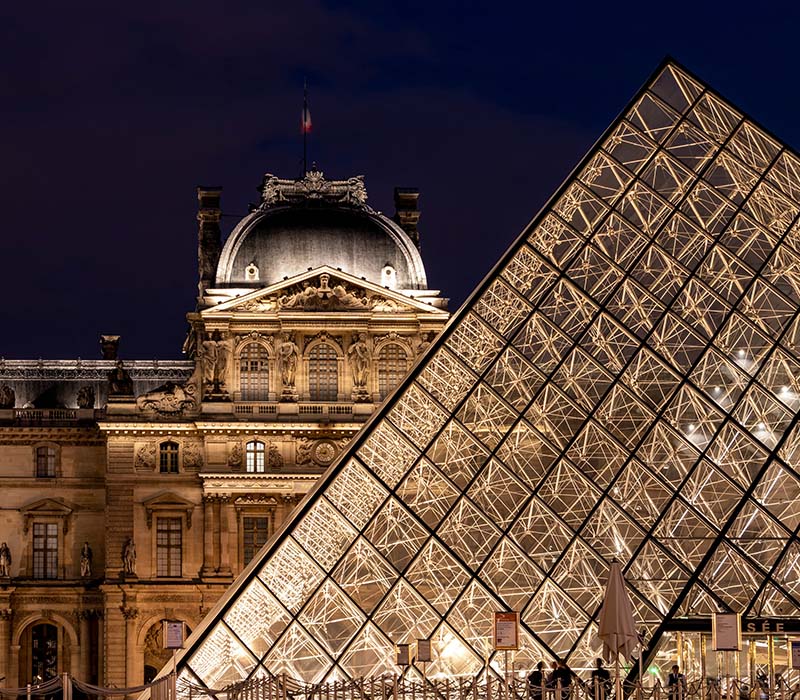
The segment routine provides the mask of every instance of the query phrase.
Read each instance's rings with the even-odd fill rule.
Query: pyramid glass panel
[[[677,64],[665,62],[500,261],[386,404],[380,409],[192,636],[179,659],[181,676],[212,688],[243,678],[280,673],[308,683],[395,672],[394,645],[428,638],[433,647],[430,676],[473,676],[504,671],[490,644],[494,611],[520,612],[520,664],[564,658],[577,670],[591,664],[604,585],[612,559],[621,562],[644,643],[644,664],[676,655],[683,625],[710,631],[710,615],[721,610],[752,616],[800,617],[800,313],[800,158]],[[404,670],[410,679],[423,677],[414,667]]]

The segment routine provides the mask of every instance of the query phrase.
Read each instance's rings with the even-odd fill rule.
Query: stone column
[[[100,675],[99,685],[106,686],[126,687],[127,651],[127,616],[131,615],[131,610],[124,594],[117,586],[109,586],[102,587],[105,601],[102,626],[102,671]]]
[[[1,682],[8,687],[17,687],[7,685],[7,681],[9,676],[11,649],[11,621],[13,613],[10,608],[5,608],[0,611],[0,677],[7,679]]]
[[[142,682],[142,678],[136,678],[136,666],[137,662],[136,653],[136,619],[139,613],[138,609],[131,607],[123,607],[122,612],[125,622],[126,669],[125,678],[125,682],[127,686],[133,686],[138,685]]]
[[[7,668],[8,673],[6,677],[5,686],[11,688],[15,688],[19,687],[19,659],[20,645],[9,645],[8,665]]]
[[[201,577],[209,577],[215,574],[214,558],[215,530],[214,505],[215,497],[208,495],[203,495],[204,514],[203,521],[203,565],[200,573]]]
[[[218,572],[220,576],[232,576],[230,549],[235,546],[234,537],[234,529],[232,520],[233,514],[233,509],[231,505],[231,497],[226,495],[219,498],[220,516],[219,559],[220,563]]]
[[[79,612],[79,634],[80,656],[79,666],[76,673],[83,682],[89,683],[91,675],[90,662],[90,622],[89,618],[91,613],[87,609]]]

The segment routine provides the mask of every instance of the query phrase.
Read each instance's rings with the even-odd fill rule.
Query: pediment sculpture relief
[[[177,415],[196,409],[197,403],[195,396],[196,390],[194,384],[188,382],[184,385],[178,385],[169,381],[163,385],[136,398],[137,407],[141,410],[151,410],[163,415]]]
[[[309,283],[301,291],[281,296],[278,301],[280,307],[289,309],[300,308],[304,310],[335,310],[352,309],[369,310],[369,303],[365,295],[358,295],[353,291],[348,290],[342,282],[335,282],[334,287],[330,286],[331,276],[324,272],[319,279],[319,286],[316,287]]]

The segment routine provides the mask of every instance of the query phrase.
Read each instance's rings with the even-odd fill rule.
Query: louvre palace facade
[[[620,562],[631,597],[648,677],[664,680],[674,662],[696,680],[727,674],[709,639],[713,614],[741,613],[745,634],[742,649],[733,653],[727,673],[743,678],[787,673],[789,643],[800,627],[800,157],[685,69],[666,60],[459,310],[392,395],[339,454],[303,500],[197,627],[178,658],[180,692],[218,688],[235,681],[281,673],[305,683],[397,673],[395,645],[431,642],[427,676],[472,677],[505,673],[503,654],[492,649],[492,619],[497,611],[520,613],[519,647],[512,655],[516,669],[561,659],[575,669],[590,669],[597,654],[597,618],[611,561]],[[407,678],[422,678],[423,669],[415,662],[401,669]],[[203,312],[207,330],[213,314],[225,315],[228,302]]]
[[[198,307],[190,313],[184,361],[144,361],[126,358],[119,336],[102,336],[97,360],[0,360],[0,683],[9,689],[43,681],[64,672],[88,683],[129,688],[152,678],[170,656],[162,641],[162,620],[180,621],[194,629],[381,402],[393,390],[447,322],[446,300],[429,288],[419,250],[417,190],[396,189],[396,213],[391,219],[369,208],[363,179],[331,180],[315,169],[296,181],[265,175],[260,198],[222,244],[220,188],[198,187]]]

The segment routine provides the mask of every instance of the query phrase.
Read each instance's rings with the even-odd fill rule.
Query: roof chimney
[[[410,188],[396,187],[394,190],[395,213],[393,219],[408,235],[416,247],[420,249],[419,231],[418,233],[417,225],[420,215],[418,207],[419,192],[418,188]]]
[[[221,187],[205,186],[197,186],[198,206],[197,219],[199,223],[198,240],[198,261],[199,281],[198,290],[200,298],[207,288],[214,285],[216,276],[216,271],[221,251],[221,235],[220,226],[221,212],[220,205]]]

